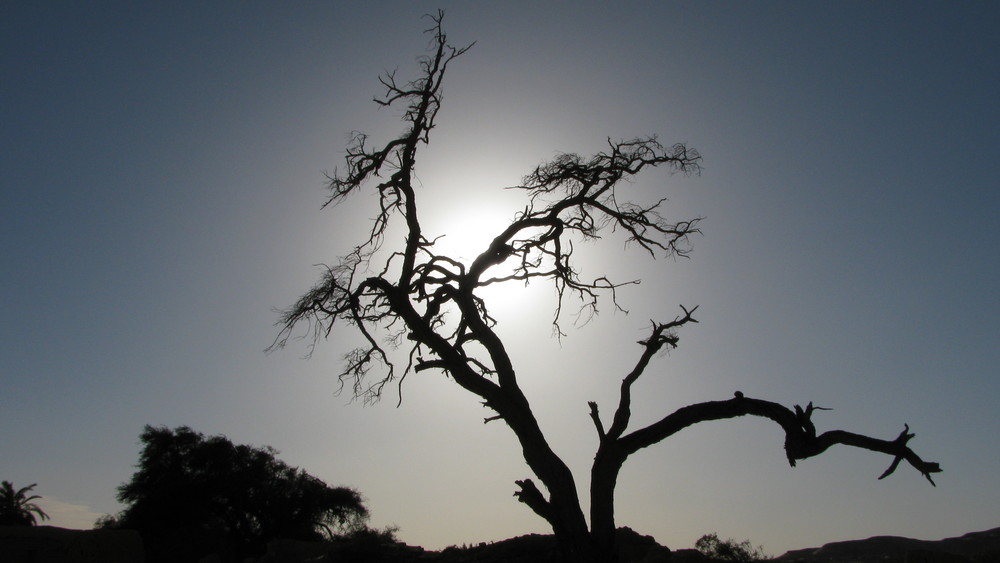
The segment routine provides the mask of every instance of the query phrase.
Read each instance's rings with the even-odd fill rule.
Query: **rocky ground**
[[[266,554],[253,563],[556,563],[556,544],[551,536],[532,534],[492,543],[430,551],[399,543],[395,544],[355,542],[325,543],[279,540],[270,543]],[[791,551],[774,559],[781,563],[1000,563],[1000,527],[936,541],[929,541],[898,537],[880,536],[859,540],[829,543],[821,547]],[[82,531],[43,526],[39,527],[0,527],[0,563],[144,563],[150,560],[143,551],[143,542],[136,532],[124,530],[94,530]],[[705,563],[709,559],[691,549],[672,551],[649,537],[624,528],[618,531],[623,563]],[[219,563],[220,557],[208,555],[200,563]]]
[[[832,543],[819,547],[792,551],[774,559],[782,563],[1000,563],[1000,527],[990,530],[966,534],[960,537],[929,541],[898,537],[880,536],[867,539]],[[326,558],[314,560],[329,563],[356,561],[415,563],[553,563],[557,561],[556,547],[552,537],[545,535],[528,535],[497,542],[475,546],[453,547],[437,552],[400,544],[366,551],[355,546],[353,552],[327,553]],[[693,549],[673,551],[658,544],[651,536],[643,536],[627,528],[618,531],[623,563],[707,563],[709,559]],[[282,557],[279,545],[272,544],[273,553],[260,560],[260,563],[282,563],[286,561],[306,561],[307,558]]]

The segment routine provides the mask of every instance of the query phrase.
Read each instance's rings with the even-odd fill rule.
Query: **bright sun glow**
[[[498,211],[494,212],[489,210],[478,210],[467,213],[460,211],[451,214],[436,222],[434,226],[440,228],[428,233],[430,238],[441,237],[436,240],[434,247],[436,251],[460,261],[464,264],[468,265],[483,251],[488,247],[493,238],[497,235],[509,224],[510,218]]]
[[[510,208],[483,202],[474,205],[453,207],[448,211],[443,210],[434,216],[425,228],[425,235],[430,239],[438,237],[434,245],[435,252],[457,260],[468,267],[512,221],[514,213]],[[524,282],[512,281],[481,288],[476,294],[485,299],[489,310],[500,322],[518,320],[537,303],[538,287],[525,288]],[[507,275],[512,272],[513,259],[507,263],[496,266],[487,272],[483,279]],[[540,286],[544,281],[538,280]]]

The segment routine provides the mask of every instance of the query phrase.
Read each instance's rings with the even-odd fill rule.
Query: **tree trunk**
[[[612,440],[602,440],[591,471],[590,501],[591,533],[596,553],[596,559],[602,563],[618,563],[618,551],[616,543],[616,528],[614,510],[614,494],[619,472],[626,458]]]
[[[516,407],[499,411],[520,442],[525,461],[548,491],[549,499],[545,498],[530,480],[518,481],[521,490],[514,495],[550,523],[563,559],[569,563],[601,563],[600,559],[596,558],[590,532],[581,506],[573,475],[569,468],[549,446],[526,401],[513,401]]]

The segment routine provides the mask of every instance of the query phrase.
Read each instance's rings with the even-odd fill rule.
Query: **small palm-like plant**
[[[36,515],[44,521],[50,517],[33,501],[42,497],[38,495],[27,495],[37,484],[32,485],[15,490],[12,483],[4,480],[0,486],[0,525],[15,526],[33,526],[37,524]]]

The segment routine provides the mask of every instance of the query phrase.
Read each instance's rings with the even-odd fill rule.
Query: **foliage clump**
[[[738,542],[732,539],[720,540],[716,533],[704,534],[695,544],[697,550],[714,561],[746,563],[769,560],[768,556],[764,552],[762,546],[754,547],[748,539]]]
[[[36,516],[46,521],[49,517],[33,500],[42,498],[38,495],[27,495],[38,484],[34,484],[15,490],[11,481],[3,481],[0,485],[0,525],[7,526],[35,526],[37,522]]]
[[[172,429],[146,426],[140,437],[143,446],[136,471],[130,480],[119,487],[117,497],[127,507],[116,516],[103,519],[97,526],[134,529],[154,538],[153,543],[186,544],[203,553],[229,551],[236,557],[261,551],[268,540],[279,538],[306,540],[322,540],[365,529],[368,511],[359,492],[345,487],[331,487],[319,479],[276,458],[277,452],[271,448],[234,444],[224,436],[205,436],[187,427]]]

